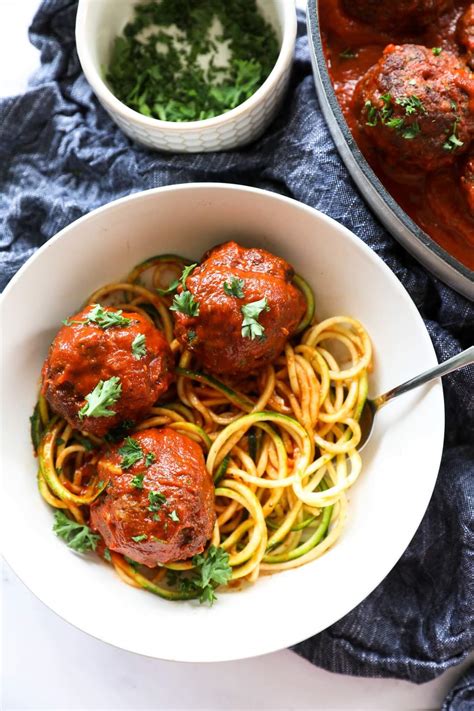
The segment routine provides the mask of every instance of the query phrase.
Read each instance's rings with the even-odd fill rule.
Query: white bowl
[[[331,219],[306,206],[276,194],[245,187],[215,184],[191,184],[151,190],[115,201],[74,222],[38,250],[8,285],[0,305],[2,362],[1,377],[4,410],[2,455],[4,480],[2,506],[3,543],[6,559],[26,585],[47,605],[70,623],[94,636],[128,650],[159,658],[184,661],[223,661],[267,653],[301,641],[335,622],[360,602],[381,582],[405,550],[422,519],[435,483],[443,445],[444,415],[442,388],[439,381],[394,401],[377,415],[376,430],[363,455],[363,472],[349,495],[349,515],[343,536],[325,556],[303,567],[261,579],[241,592],[221,594],[213,609],[193,603],[172,603],[125,585],[108,566],[94,557],[75,556],[52,532],[52,512],[38,494],[28,419],[34,406],[40,370],[50,342],[63,318],[77,309],[87,295],[97,287],[125,275],[133,265],[156,253],[181,253],[196,261],[211,246],[233,236],[246,245],[259,245],[289,260],[314,287],[318,317],[347,313],[361,320],[371,334],[375,351],[375,368],[369,389],[374,395],[437,363],[433,347],[416,307],[392,272],[362,241]]]
[[[139,143],[155,149],[177,152],[207,152],[224,150],[247,144],[260,136],[275,116],[279,108],[288,84],[292,62],[297,29],[296,12],[293,0],[257,0],[257,4],[264,17],[273,25],[280,43],[280,52],[274,68],[262,86],[247,100],[235,108],[219,116],[205,120],[185,122],[164,121],[144,116],[130,108],[116,98],[103,78],[102,68],[107,66],[114,41],[133,14],[133,7],[138,0],[79,0],[76,24],[76,42],[79,58],[86,77],[101,104],[126,135]]]

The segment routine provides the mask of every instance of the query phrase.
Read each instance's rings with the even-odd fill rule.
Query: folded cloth
[[[422,314],[440,360],[448,358],[474,342],[474,310],[468,301],[434,278],[391,238],[371,213],[351,181],[328,132],[315,94],[303,14],[299,15],[299,33],[290,90],[277,120],[259,141],[243,149],[217,154],[170,155],[151,152],[130,142],[102,110],[80,70],[74,42],[75,1],[71,0],[44,0],[29,29],[32,43],[41,50],[41,69],[33,76],[26,94],[0,101],[0,257],[2,289],[27,258],[56,232],[80,216],[109,201],[142,189],[191,181],[222,181],[256,186],[289,195],[328,214],[356,233],[388,264],[406,288]],[[427,513],[411,545],[391,573],[361,605],[332,627],[294,647],[295,651],[316,664],[330,670],[355,675],[400,677],[417,682],[427,681],[463,659],[474,642],[472,611],[474,574],[473,538],[474,426],[474,371],[468,368],[444,378],[447,423],[445,447],[438,483]]]
[[[447,696],[442,707],[442,711],[472,711],[474,708],[474,665],[471,665],[455,684]]]

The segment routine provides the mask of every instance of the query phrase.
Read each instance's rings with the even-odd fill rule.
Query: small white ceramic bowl
[[[361,240],[326,216],[291,199],[252,188],[214,184],[190,184],[146,191],[115,201],[74,222],[39,249],[9,284],[0,302],[0,389],[4,411],[0,450],[3,476],[0,520],[4,555],[17,574],[43,602],[72,624],[98,638],[134,652],[175,661],[222,661],[258,655],[286,647],[319,632],[346,614],[381,582],[407,547],[425,513],[436,479],[443,445],[444,417],[442,387],[439,381],[397,399],[378,414],[374,433],[363,453],[363,471],[349,494],[348,518],[342,537],[324,556],[300,568],[266,577],[236,593],[221,594],[212,609],[191,602],[172,603],[124,584],[107,565],[94,556],[78,557],[52,533],[53,514],[36,489],[36,463],[30,440],[28,419],[35,404],[42,361],[63,317],[75,312],[91,291],[128,273],[134,264],[159,253],[181,253],[196,262],[208,248],[233,236],[246,246],[261,246],[288,260],[314,288],[318,318],[345,313],[361,320],[373,339],[375,359],[370,393],[382,392],[437,363],[433,347],[417,309],[393,273]]]
[[[133,7],[138,0],[79,0],[76,24],[76,42],[78,54],[85,76],[103,107],[124,133],[137,142],[154,149],[176,152],[205,152],[226,150],[246,144],[258,138],[276,115],[288,85],[294,50],[297,26],[295,5],[293,0],[257,0],[257,4],[264,17],[273,25],[280,43],[280,52],[274,68],[262,86],[247,100],[235,108],[219,116],[205,120],[185,122],[170,122],[144,116],[130,108],[116,98],[103,78],[103,67],[107,66],[115,38],[122,33],[124,26],[133,17]]]

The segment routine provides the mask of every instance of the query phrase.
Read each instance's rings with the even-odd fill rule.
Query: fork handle
[[[474,346],[472,346],[451,358],[399,385],[374,399],[374,403],[377,409],[390,400],[413,389],[431,381],[432,380],[445,375],[455,370],[474,364]]]

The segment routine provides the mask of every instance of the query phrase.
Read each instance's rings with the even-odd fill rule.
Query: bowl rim
[[[280,0],[283,9],[282,38],[279,54],[271,72],[255,93],[235,108],[217,116],[207,119],[183,122],[166,121],[146,116],[130,108],[116,97],[101,76],[91,56],[90,43],[86,30],[88,12],[93,0],[79,0],[75,28],[76,47],[81,67],[88,82],[96,95],[110,110],[119,115],[124,119],[148,129],[160,129],[165,132],[181,134],[224,126],[246,113],[252,111],[274,88],[292,63],[297,33],[297,17],[296,6],[292,1]]]
[[[4,311],[6,298],[34,261],[43,257],[48,250],[79,226],[84,227],[89,219],[94,219],[97,215],[133,201],[138,201],[148,196],[170,192],[205,191],[217,189],[228,192],[253,194],[261,198],[281,202],[321,220],[340,233],[342,237],[353,243],[361,252],[383,272],[385,278],[392,283],[397,290],[400,299],[419,321],[427,349],[432,353],[435,363],[437,358],[430,338],[415,304],[401,282],[382,259],[366,244],[347,228],[317,209],[286,196],[263,189],[247,186],[213,182],[207,183],[182,183],[180,184],[149,189],[130,194],[107,203],[89,212],[67,225],[37,250],[25,263],[11,280],[0,297],[0,317]],[[64,613],[57,611],[51,599],[37,590],[20,563],[18,571],[15,565],[14,546],[13,542],[8,543],[5,536],[2,553],[15,574],[40,601],[65,622],[97,639],[118,648],[152,658],[169,660],[169,661],[213,663],[220,661],[230,661],[258,656],[280,650],[300,642],[303,638],[298,633],[298,639],[289,636],[289,631],[277,646],[256,645],[256,650],[238,656],[207,654],[197,659],[191,656],[178,657],[153,654],[141,651],[135,644],[109,639],[71,619]],[[414,527],[404,533],[402,547],[398,550],[396,559],[391,558],[385,565],[356,598],[350,601],[350,608],[335,619],[330,619],[323,629],[327,628],[356,607],[379,585],[402,556],[419,527],[427,508],[435,486],[443,449],[443,436],[433,443],[433,450],[438,450],[434,457],[437,462],[436,474],[427,482],[425,497]],[[444,398],[441,383],[435,384],[438,407],[437,421],[442,435],[445,427]],[[321,631],[308,628],[308,636]]]
[[[387,190],[369,164],[352,135],[336,96],[329,74],[322,44],[318,0],[307,0],[307,22],[308,36],[313,63],[313,71],[317,93],[320,100],[322,111],[337,148],[349,172],[371,208],[387,229],[407,251],[437,277],[471,301],[474,297],[474,272],[438,244],[408,215]],[[391,223],[382,215],[382,206],[376,202],[381,200],[398,224]]]

